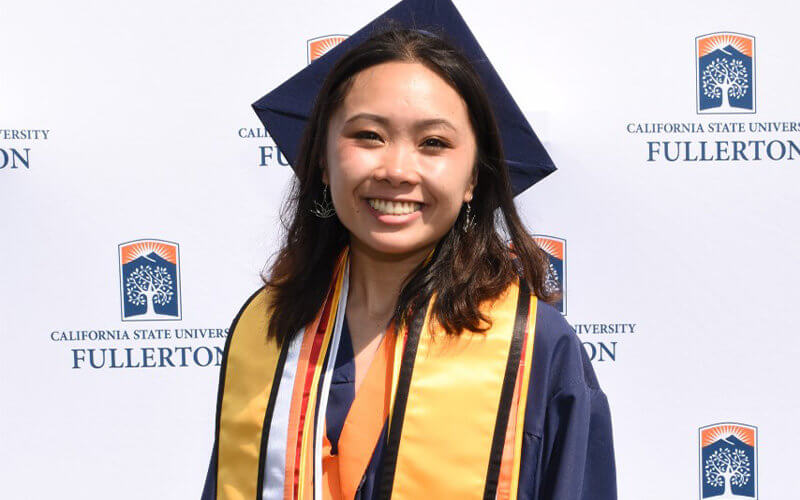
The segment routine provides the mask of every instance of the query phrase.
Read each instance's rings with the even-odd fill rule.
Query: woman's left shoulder
[[[607,500],[616,499],[616,476],[610,407],[606,396],[600,387],[591,362],[580,338],[557,308],[537,299],[536,323],[533,327],[534,337],[533,354],[525,415],[524,430],[529,443],[526,449],[531,462],[537,464],[536,471],[526,483],[520,486],[521,490],[530,493],[530,498],[540,498],[536,492],[542,493],[546,498],[569,499],[589,498]]]
[[[550,385],[555,391],[561,386],[576,384],[581,384],[591,388],[599,389],[599,385],[590,361],[581,341],[574,329],[556,307],[541,300],[537,300],[536,319],[534,329],[534,366],[538,363],[540,368],[548,367],[547,373],[550,377]]]
[[[527,430],[533,434],[542,435],[544,424],[545,411],[555,397],[591,400],[604,397],[590,360],[577,333],[556,307],[541,300],[537,300],[536,320],[533,329],[534,337],[532,366],[530,366],[529,401],[526,422]]]
[[[530,313],[528,325],[529,334],[534,334],[534,346],[532,382],[547,386],[553,392],[558,390],[561,385],[581,384],[591,388],[599,388],[597,380],[581,341],[573,328],[561,312],[552,304],[537,297],[530,303],[535,309],[535,315]],[[520,287],[520,281],[509,284],[509,289]]]

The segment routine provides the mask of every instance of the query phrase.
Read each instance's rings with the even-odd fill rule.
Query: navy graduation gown
[[[549,304],[539,301],[538,306],[531,378],[523,430],[522,454],[518,494],[519,500],[616,500],[616,472],[610,411],[607,398],[599,386],[591,363],[576,334],[559,312]],[[355,372],[354,355],[347,322],[345,318],[340,347],[334,369],[326,415],[328,437],[335,452],[346,415],[355,396],[354,380]],[[385,424],[356,496],[356,500],[372,500],[377,498],[377,481],[387,428]],[[212,494],[215,489],[216,451],[214,447],[201,500],[214,500]]]

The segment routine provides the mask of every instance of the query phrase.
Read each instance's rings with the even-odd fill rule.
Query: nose
[[[402,143],[396,143],[386,147],[379,166],[373,170],[373,178],[377,181],[387,181],[394,187],[398,187],[404,183],[412,185],[419,183],[420,179],[418,169],[416,152],[413,147],[407,145]]]

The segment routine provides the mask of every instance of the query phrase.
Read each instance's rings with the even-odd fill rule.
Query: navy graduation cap
[[[294,166],[304,129],[318,92],[327,74],[341,55],[365,40],[377,29],[390,19],[404,26],[421,30],[432,27],[446,33],[450,42],[456,45],[468,58],[480,76],[486,89],[499,127],[513,192],[515,196],[556,170],[553,162],[451,0],[403,0],[314,61],[271,92],[265,95],[252,105],[259,118],[271,135],[279,148]]]

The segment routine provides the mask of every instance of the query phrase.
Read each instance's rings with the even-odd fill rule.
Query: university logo
[[[729,499],[745,498],[757,500],[757,427],[736,423],[720,423],[700,428],[699,432],[700,446],[700,498]]]
[[[320,57],[347,38],[347,35],[327,35],[312,39],[307,41],[307,50],[308,64]]]
[[[122,317],[122,321],[181,320],[180,274],[179,269],[179,249],[178,244],[166,241],[151,239],[142,239],[119,244],[119,261]]]
[[[755,38],[748,35],[726,32],[718,32],[696,37],[696,58],[697,113],[704,114],[755,113]]]
[[[534,235],[534,241],[549,255],[549,269],[546,281],[546,289],[550,291],[560,290],[563,296],[554,305],[562,314],[566,315],[566,261],[565,257],[566,251],[566,240],[560,238],[544,235]]]

